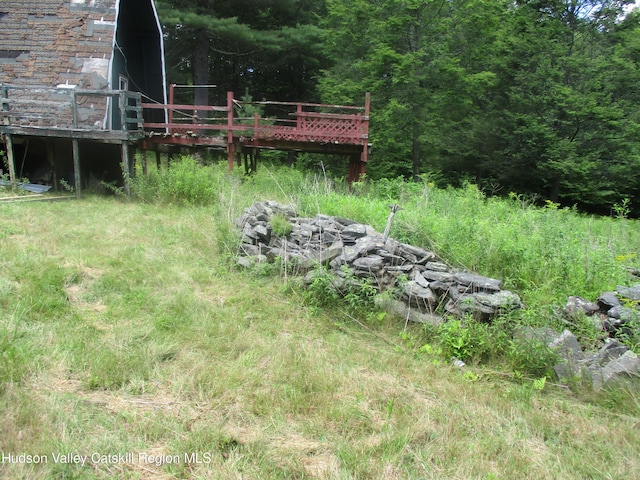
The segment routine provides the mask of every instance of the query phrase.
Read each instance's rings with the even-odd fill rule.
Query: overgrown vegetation
[[[322,177],[304,176],[300,171],[264,165],[251,178],[228,174],[224,165],[201,166],[193,159],[182,159],[167,170],[138,176],[131,183],[133,198],[84,198],[75,202],[5,205],[0,224],[0,451],[49,455],[48,464],[3,463],[0,474],[9,478],[238,478],[563,478],[633,477],[640,475],[640,450],[635,435],[640,411],[637,389],[631,386],[600,392],[555,387],[550,367],[555,359],[544,345],[514,341],[514,329],[530,325],[563,326],[554,312],[569,294],[587,297],[630,281],[624,266],[638,267],[638,223],[624,218],[587,217],[570,210],[534,207],[520,198],[490,199],[474,186],[456,190],[390,180],[356,185],[353,192]],[[239,242],[233,220],[256,199],[271,199],[294,205],[302,215],[336,214],[384,228],[390,201],[401,203],[391,235],[434,249],[443,257],[487,275],[500,276],[525,299],[528,308],[487,325],[467,318],[432,327],[409,325],[376,310],[371,286],[346,282],[338,294],[322,271],[307,290],[297,288],[293,269],[278,263],[241,272],[231,262]],[[208,462],[55,464],[50,452],[176,455],[199,453]],[[595,338],[585,322],[581,338],[586,343]],[[467,363],[462,369],[450,365],[451,356]]]
[[[603,214],[640,216],[639,192],[640,146],[637,139],[640,98],[640,61],[636,43],[640,30],[640,13],[630,0],[519,1],[503,0],[417,0],[330,0],[308,1],[274,0],[221,2],[212,0],[156,0],[165,36],[168,82],[185,85],[216,84],[218,89],[178,89],[177,103],[224,105],[226,90],[259,100],[362,105],[366,92],[371,92],[371,161],[367,172],[375,179],[404,177],[417,179],[424,172],[436,173],[441,186],[462,184],[469,179],[496,195],[508,196],[511,191]],[[265,107],[265,115],[273,115],[278,107],[274,103]]]
[[[514,345],[499,341],[498,331],[512,330],[515,325],[565,327],[557,312],[570,295],[579,295],[594,301],[601,293],[632,282],[627,269],[639,265],[638,223],[619,216],[607,217],[587,215],[548,201],[543,208],[515,193],[506,198],[488,196],[474,184],[466,184],[464,188],[438,189],[426,175],[421,183],[385,179],[356,183],[349,188],[317,175],[305,175],[295,169],[265,165],[259,174],[246,177],[226,174],[226,166],[201,166],[192,158],[184,157],[167,169],[136,176],[132,183],[132,196],[148,201],[181,204],[210,204],[224,212],[225,218],[219,251],[233,257],[239,241],[234,222],[249,198],[275,199],[296,206],[302,215],[313,215],[319,212],[347,217],[367,223],[382,231],[388,215],[388,204],[399,202],[404,208],[395,220],[393,236],[400,240],[430,248],[453,265],[504,280],[505,288],[517,291],[527,306],[525,310],[512,313],[507,322],[495,329],[471,320],[447,325],[435,336],[446,342],[462,342],[465,335],[477,342],[483,337],[492,338],[488,345],[464,345],[463,351],[445,344],[447,355],[473,357],[476,362],[513,352]],[[327,275],[319,274],[304,295],[310,305],[326,307],[340,301],[346,310],[354,313],[359,305],[373,308],[373,289],[355,280],[347,282],[338,293]],[[574,329],[586,348],[592,348],[603,337],[588,320],[573,319]],[[285,217],[274,216],[272,227],[277,235],[286,235],[292,227]],[[280,272],[295,273],[296,265],[267,267],[257,266],[262,273],[273,274]],[[636,350],[638,335],[632,322],[632,330],[622,340]],[[220,196],[205,194],[213,185]],[[223,208],[220,204],[220,197],[229,199]],[[542,367],[538,365],[531,369],[538,372]]]
[[[145,176],[142,171],[141,161],[137,163],[135,175],[128,177],[133,197],[144,202],[154,202],[185,205],[212,205],[218,201],[217,190],[217,183],[220,179],[214,175],[212,168],[203,167],[191,156],[181,156],[176,160],[168,163],[164,169],[151,168]]]

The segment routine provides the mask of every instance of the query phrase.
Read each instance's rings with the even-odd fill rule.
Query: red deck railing
[[[358,146],[362,147],[361,162],[366,162],[368,158],[368,136],[370,101],[367,93],[363,107],[295,102],[249,102],[235,99],[232,92],[227,92],[227,105],[221,106],[174,104],[174,86],[171,84],[169,104],[142,103],[145,118],[152,118],[151,112],[164,112],[164,121],[145,121],[142,126],[156,142],[182,145],[195,144],[226,145],[229,153],[229,166],[233,168],[234,145],[265,146],[276,148],[280,145],[295,146],[304,150],[304,144],[325,144]],[[258,113],[247,116],[252,111],[267,111],[266,117]]]

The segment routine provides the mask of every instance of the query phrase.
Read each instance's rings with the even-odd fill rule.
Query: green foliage
[[[584,350],[591,351],[599,348],[607,334],[603,332],[599,317],[588,316],[582,313],[575,313],[568,318],[569,325],[568,327],[578,340]]]
[[[511,370],[517,379],[528,378],[538,379],[547,377],[551,378],[555,375],[553,367],[558,361],[558,355],[542,342],[534,340],[521,340],[513,334],[519,323],[510,318],[500,318],[491,323],[482,322],[469,317],[462,319],[449,319],[436,327],[430,326],[424,327],[424,336],[428,342],[420,346],[417,350],[422,353],[449,361],[453,358],[469,363],[480,364],[498,364]]]
[[[146,175],[142,173],[141,167],[137,168],[136,175],[129,177],[131,193],[133,197],[146,202],[158,202],[185,205],[200,205],[215,204],[218,200],[215,179],[211,167],[201,166],[193,157],[183,156],[172,162],[165,168],[150,170]]]
[[[164,28],[169,82],[181,84],[216,84],[218,89],[180,89],[181,103],[191,103],[198,97],[199,103],[224,104],[226,91],[231,90],[241,94],[248,90],[256,99],[281,100],[312,100],[315,77],[326,62],[321,46],[321,30],[314,24],[316,15],[322,12],[323,2],[294,2],[287,0],[264,0],[257,3],[251,0],[228,2],[205,0],[196,2],[184,0],[162,0],[157,2],[160,20]]]
[[[615,260],[616,252],[638,248],[627,243],[630,239],[625,232],[622,237],[611,234],[614,229],[613,220],[605,217],[582,217],[569,209],[539,208],[516,199],[513,203],[495,197],[485,198],[477,189],[469,187],[456,190],[442,190],[425,186],[423,193],[404,204],[405,210],[399,214],[395,228],[395,235],[418,244],[431,246],[451,262],[505,281],[507,287],[523,293],[525,303],[544,303],[565,302],[567,297],[580,292],[584,297],[595,298],[604,290],[615,288],[615,282],[623,280],[625,275],[620,263]],[[540,261],[546,266],[540,269]]]
[[[281,214],[276,214],[271,217],[270,221],[273,233],[278,236],[282,237],[286,236],[292,232],[293,226],[285,216]]]
[[[559,359],[557,354],[553,351],[543,342],[534,339],[530,340],[524,340],[512,339],[508,343],[505,356],[514,372],[519,375],[525,375],[536,378],[544,378],[548,377],[552,378],[555,374],[552,367],[556,365]]]
[[[631,202],[629,198],[624,198],[619,202],[613,204],[612,208],[616,218],[627,218],[632,211],[631,206]]]
[[[358,279],[349,274],[339,277],[329,271],[324,267],[318,267],[312,273],[312,280],[302,293],[305,303],[318,311],[322,309],[328,309],[343,308],[349,315],[362,316],[372,320],[375,316],[379,319],[384,317],[370,314],[375,310],[374,300],[379,291],[372,284],[370,279]]]
[[[0,185],[0,188],[4,190],[10,188],[8,184],[9,184],[9,176],[8,172],[3,171],[6,169],[8,170],[8,162],[6,152],[0,149],[0,164],[2,167],[0,170],[0,179],[4,185]]]
[[[368,174],[375,179],[402,176],[417,179],[421,172],[440,171],[448,184],[461,185],[466,178],[493,187],[494,192],[511,191],[550,198],[554,203],[608,213],[615,204],[624,209],[624,199],[634,197],[640,186],[634,173],[638,168],[638,108],[640,69],[637,51],[638,13],[623,15],[624,0],[605,3],[578,2],[545,4],[478,1],[448,2],[444,8],[439,2],[375,1],[327,1],[328,14],[322,24],[330,32],[324,46],[334,63],[319,80],[319,91],[328,102],[353,101],[369,89],[373,98],[371,137],[375,146]]]
[[[505,347],[507,338],[505,332],[491,324],[478,321],[468,316],[465,320],[451,319],[441,324],[436,328],[435,337],[443,349],[445,357],[454,357],[462,361],[478,363],[500,355]]]
[[[68,193],[75,193],[75,188],[71,185],[64,179],[59,179],[59,183],[62,188]]]
[[[141,463],[54,464],[49,452],[137,452],[172,455],[212,453],[211,463],[184,462],[145,466],[156,475],[201,478],[307,478],[327,464],[322,477],[356,478],[544,478],[557,471],[565,478],[638,477],[640,462],[632,455],[620,455],[619,445],[636,445],[639,396],[636,387],[576,394],[556,388],[545,374],[516,376],[503,370],[504,361],[470,342],[460,331],[448,335],[464,338],[473,363],[479,357],[491,362],[492,369],[468,367],[451,371],[444,350],[439,343],[423,345],[426,331],[398,322],[339,322],[350,309],[321,287],[327,306],[315,311],[295,296],[282,296],[284,282],[278,277],[261,277],[233,269],[214,252],[220,224],[236,218],[255,198],[305,199],[306,212],[343,209],[384,226],[389,199],[376,198],[375,187],[361,196],[329,194],[309,177],[296,186],[287,182],[288,168],[270,168],[249,181],[226,174],[224,166],[211,169],[227,181],[218,183],[220,201],[212,207],[183,206],[87,196],[73,202],[6,204],[0,222],[0,348],[9,355],[0,359],[0,435],[4,452],[47,453],[50,462],[30,465],[7,462],[1,467],[6,478],[136,478]],[[506,230],[490,226],[516,220],[518,215],[556,219],[553,249],[565,250],[570,230],[583,230],[586,239],[606,236],[619,264],[637,263],[637,223],[625,219],[579,217],[572,211],[537,209],[534,214],[520,204],[484,198],[471,188],[458,192],[423,185],[419,202],[407,201],[397,217],[403,236],[419,235],[401,223],[415,223],[414,205],[429,219],[428,227],[443,230],[432,210],[452,216],[472,211],[479,242],[498,242]],[[526,311],[489,325],[474,325],[466,319],[459,324],[487,338],[494,328],[510,333],[510,324],[552,320],[547,296],[529,294],[540,286],[530,283],[521,293],[530,298]],[[555,262],[547,273],[556,286],[568,279],[553,271]],[[542,260],[521,255],[518,262],[543,264]],[[492,339],[496,346],[510,345],[508,339]],[[448,246],[462,245],[467,231]],[[625,282],[616,269],[612,282]],[[583,268],[593,259],[581,256]],[[431,475],[435,447],[438,459]],[[519,241],[527,252],[527,236]],[[408,347],[396,343],[406,337]],[[479,250],[466,238],[468,248]]]
[[[377,288],[373,285],[372,280],[368,278],[357,280],[347,277],[346,288],[342,291],[344,300],[348,307],[349,311],[355,314],[365,312],[374,308],[374,300],[378,292]]]
[[[305,289],[303,296],[305,303],[316,308],[330,308],[340,301],[341,297],[336,278],[325,268],[317,268],[314,272],[312,280]]]

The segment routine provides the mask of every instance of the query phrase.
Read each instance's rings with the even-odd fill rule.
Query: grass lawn
[[[90,197],[61,203],[0,204],[0,455],[0,479],[191,478],[216,479],[324,478],[329,479],[623,479],[640,478],[639,404],[637,398],[623,398],[625,390],[597,395],[577,394],[549,383],[543,388],[513,379],[508,372],[480,367],[455,368],[442,359],[409,348],[402,342],[403,324],[387,318],[366,330],[338,311],[309,308],[281,277],[236,271],[218,251],[223,219],[210,207],[184,207],[135,203],[115,199]]]

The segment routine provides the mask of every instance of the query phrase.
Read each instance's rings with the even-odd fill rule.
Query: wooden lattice
[[[306,142],[333,143],[362,145],[364,141],[362,116],[358,115],[348,115],[330,116],[326,114],[307,114],[299,118],[296,126],[261,126],[256,132],[256,138],[279,140]]]

